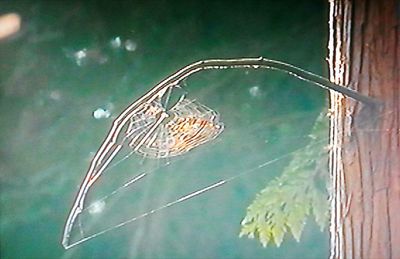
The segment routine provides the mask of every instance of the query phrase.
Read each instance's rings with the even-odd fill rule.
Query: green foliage
[[[328,124],[326,118],[321,114],[317,119],[310,135],[310,143],[303,149],[295,154],[292,160],[284,170],[281,176],[270,182],[257,196],[247,209],[247,213],[241,223],[241,229],[240,236],[247,236],[250,238],[258,238],[261,243],[264,247],[271,243],[275,243],[279,248],[286,233],[290,231],[294,238],[299,242],[306,221],[309,216],[313,216],[321,231],[326,227],[328,220],[328,194],[326,189],[327,177],[327,162],[326,137],[328,130]]]

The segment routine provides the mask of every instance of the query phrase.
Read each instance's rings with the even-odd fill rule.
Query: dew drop
[[[253,86],[249,88],[249,94],[253,97],[259,97],[261,95],[261,91],[259,86]]]
[[[93,113],[93,117],[96,119],[98,119],[109,118],[111,114],[109,110],[106,110],[102,108],[100,108],[96,109]]]
[[[125,44],[125,49],[128,51],[132,52],[136,50],[137,46],[136,42],[135,42],[132,40],[126,40],[124,46]]]
[[[121,38],[118,36],[110,40],[110,44],[113,49],[117,49],[121,47]]]

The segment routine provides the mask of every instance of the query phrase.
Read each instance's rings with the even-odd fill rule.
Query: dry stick
[[[311,83],[328,90],[334,90],[363,103],[371,105],[379,105],[382,103],[377,100],[359,93],[351,89],[336,84],[323,77],[289,64],[282,62],[259,57],[260,58],[249,58],[227,59],[214,59],[199,61],[185,67],[181,69],[155,86],[152,90],[157,91],[161,90],[172,85],[175,85],[193,74],[203,70],[238,68],[245,68],[256,69],[260,68],[278,70],[287,73],[300,79]]]
[[[150,102],[164,95],[166,91],[172,87],[179,85],[179,83],[193,74],[205,70],[219,69],[238,68],[258,69],[259,68],[270,69],[282,71],[298,78],[316,85],[322,88],[336,91],[341,93],[363,103],[373,106],[380,106],[381,102],[372,98],[362,95],[355,91],[345,87],[332,83],[327,79],[292,65],[282,62],[258,57],[260,58],[217,59],[213,59],[196,62],[179,70],[156,85],[147,93],[129,106],[114,120],[112,127],[107,136],[93,158],[87,173],[81,185],[65,224],[62,240],[62,245],[67,249],[80,243],[69,244],[70,233],[77,216],[82,212],[86,195],[89,189],[92,185],[104,171],[108,165],[122,146],[122,143],[118,144],[118,138],[122,132],[124,127],[129,121],[132,116],[141,109],[141,104]],[[138,150],[141,146],[136,146],[134,150]],[[144,144],[143,138],[139,143]]]

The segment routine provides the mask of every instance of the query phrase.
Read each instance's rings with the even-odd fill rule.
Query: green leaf
[[[246,235],[250,238],[254,238],[254,234],[256,231],[257,226],[256,225],[255,223],[250,223],[248,224],[244,224],[241,229],[241,231],[239,235],[239,237]]]
[[[328,180],[327,174],[326,151],[323,143],[319,139],[324,138],[327,131],[327,122],[321,115],[315,123],[309,145],[301,152],[297,153],[289,164],[284,170],[281,176],[269,182],[267,186],[257,194],[253,202],[248,206],[246,215],[241,223],[241,227],[240,236],[246,236],[250,238],[257,237],[264,247],[273,242],[279,247],[282,243],[285,235],[289,230],[294,237],[299,243],[307,218],[312,214],[322,231],[328,222],[328,210],[327,191],[322,189],[327,185],[319,182],[320,178],[324,181]]]
[[[323,231],[327,225],[329,216],[329,205],[327,197],[322,193],[320,193],[316,192],[312,199],[312,209],[314,217],[316,222],[320,228],[321,231]]]
[[[283,226],[274,226],[272,229],[271,233],[274,239],[275,243],[277,246],[278,247],[280,246],[283,240],[284,235],[286,232],[287,231],[285,227]]]
[[[272,238],[271,233],[269,229],[265,228],[266,229],[260,229],[259,232],[259,239],[261,243],[264,246],[262,247],[266,247]]]
[[[303,218],[289,217],[288,220],[287,224],[290,229],[291,232],[296,241],[299,242],[300,240],[301,235],[304,228],[305,222],[305,217]]]

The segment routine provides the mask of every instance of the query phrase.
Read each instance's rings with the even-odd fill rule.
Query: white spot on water
[[[124,46],[125,44],[125,49],[128,51],[132,52],[136,50],[137,46],[136,42],[135,42],[132,40],[128,39],[127,41],[126,39]]]
[[[62,96],[60,91],[58,90],[54,90],[52,91],[51,91],[49,95],[50,99],[55,100],[53,101],[58,101],[60,100]]]
[[[80,50],[74,53],[74,57],[77,59],[81,59],[86,57],[87,55],[87,50],[85,49],[81,49],[83,50]]]
[[[249,90],[249,94],[253,97],[259,97],[261,95],[261,91],[259,86],[252,86],[254,87],[250,87]]]
[[[112,48],[116,49],[121,47],[122,41],[121,43],[121,38],[118,36],[110,40],[110,44]]]
[[[97,214],[101,213],[104,209],[106,204],[104,200],[98,200],[100,201],[96,201],[91,204],[88,208],[90,214]]]
[[[111,114],[112,113],[108,110],[106,110],[102,108],[100,108],[96,109],[93,113],[93,117],[96,119],[98,119],[109,118]]]
[[[90,49],[84,48],[77,51],[63,50],[66,54],[66,56],[74,60],[75,63],[79,66],[84,66],[94,64],[100,64],[100,65],[105,63],[109,60],[108,59],[107,55],[102,52],[100,48],[96,48]]]

